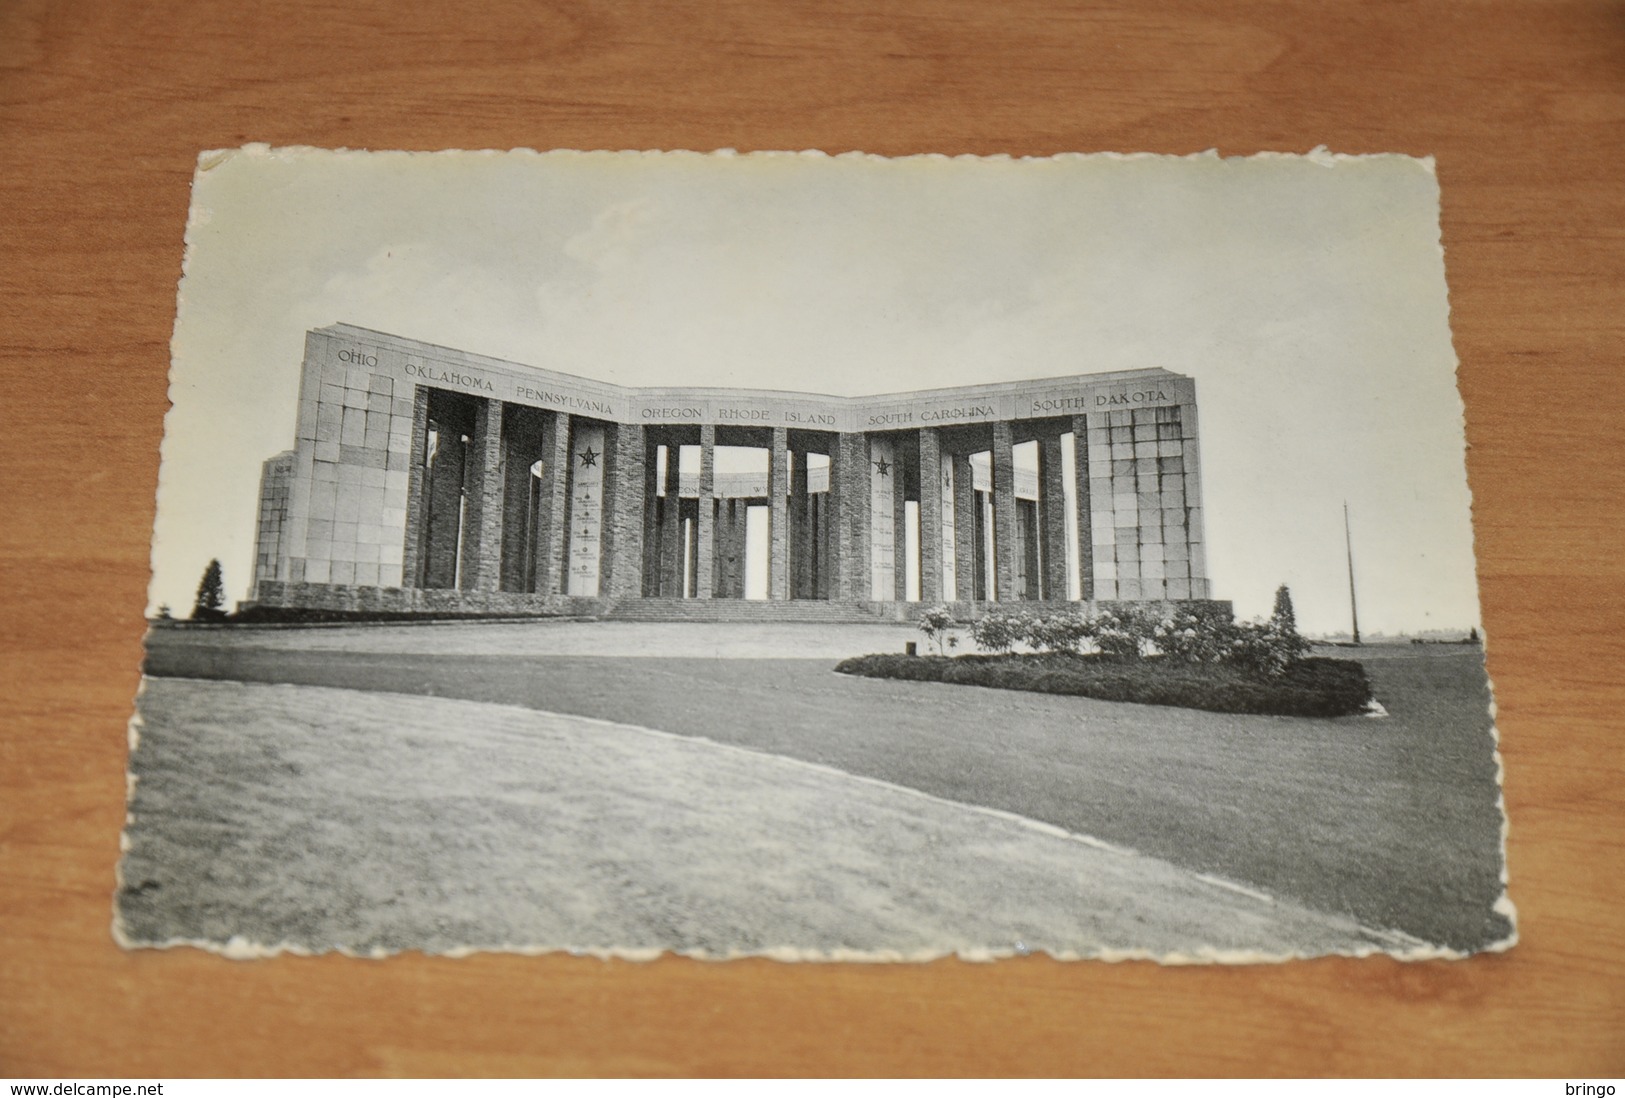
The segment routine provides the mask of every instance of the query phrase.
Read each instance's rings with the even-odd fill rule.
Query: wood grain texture
[[[167,4],[17,0],[0,8],[0,341],[5,373],[0,581],[0,671],[9,707],[0,747],[0,1075],[689,1074],[1625,1074],[1621,634],[1625,277],[1625,7],[1601,3],[1139,3],[1115,9],[1040,2],[415,4],[194,1]],[[894,967],[664,961],[646,966],[557,957],[223,960],[192,951],[121,953],[107,933],[123,798],[126,720],[135,689],[170,335],[191,171],[198,150],[255,141],[326,146],[756,148],[1040,154],[1071,150],[1400,152],[1437,155],[1492,674],[1499,693],[1513,888],[1524,939],[1511,953],[1452,964],[1337,960],[1235,970],[1023,961]]]

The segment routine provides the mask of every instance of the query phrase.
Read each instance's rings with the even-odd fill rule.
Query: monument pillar
[[[821,559],[827,599],[842,600],[850,597],[847,587],[850,571],[846,549],[848,529],[842,515],[847,492],[843,479],[846,473],[845,434],[835,434],[828,448],[828,485],[823,501],[822,522],[820,532],[822,539]]]
[[[733,499],[728,502],[732,513],[730,517],[730,538],[729,591],[730,597],[744,599],[747,595],[746,580],[748,549],[748,518],[750,506],[747,499]]]
[[[831,570],[830,501],[834,498],[832,482],[825,493],[809,494],[809,515],[813,525],[809,535],[816,557],[816,565],[814,573],[814,597],[827,600],[838,597],[831,590]]]
[[[936,428],[922,428],[918,433],[919,471],[920,594],[922,604],[935,604],[943,599],[943,480],[940,435]]]
[[[641,579],[639,588],[643,596],[655,596],[659,594],[660,572],[660,527],[657,503],[659,492],[658,443],[652,433],[644,430],[644,439],[642,527],[643,533],[641,556]]]
[[[907,481],[904,446],[894,445],[894,466],[892,478],[893,564],[893,598],[899,602],[908,601],[908,560]]]
[[[714,563],[715,559],[715,475],[714,470],[715,426],[710,424],[700,426],[700,466],[695,547],[695,596],[704,599],[712,598],[715,591]]]
[[[773,427],[769,460],[769,496],[770,510],[768,599],[778,601],[789,599],[788,566],[787,496],[788,486],[788,446],[787,427]]]
[[[532,536],[530,506],[532,489],[530,469],[538,443],[533,420],[520,419],[520,414],[529,411],[521,406],[508,406],[503,409],[502,470],[502,512],[500,589],[505,592],[523,593],[531,589],[529,540]]]
[[[566,412],[550,413],[543,426],[543,466],[544,482],[541,492],[538,521],[540,535],[537,539],[536,591],[548,595],[562,595],[567,587],[565,548],[569,520],[568,509],[570,466],[570,417]]]
[[[789,512],[792,532],[790,551],[792,573],[791,594],[792,599],[804,599],[812,597],[813,557],[811,551],[811,516],[809,512],[808,471],[807,450],[791,451],[791,463]]]
[[[867,435],[867,450],[865,457],[867,464],[869,507],[869,553],[870,585],[864,597],[877,601],[889,601],[895,598],[895,574],[897,559],[894,484],[898,474],[893,436],[885,432]]]
[[[961,601],[975,601],[977,597],[978,560],[981,550],[977,532],[977,503],[974,479],[974,469],[968,454],[954,454],[951,460],[956,563],[955,561],[956,598]]]
[[[1012,425],[1007,421],[995,421],[993,425],[992,470],[992,495],[994,518],[994,559],[991,570],[995,578],[995,596],[1000,601],[1013,601],[1018,598],[1016,583],[1016,556],[1019,548],[1016,531],[1016,502],[1014,472]]]
[[[644,493],[646,449],[644,427],[633,424],[615,424],[610,427],[605,449],[603,543],[602,553],[603,593],[618,599],[641,595],[642,563],[642,540],[646,502]]]
[[[402,582],[404,587],[415,588],[423,586],[423,553],[427,535],[428,511],[424,484],[428,461],[427,442],[429,389],[417,385],[413,398],[411,454],[408,469],[408,518],[403,548]]]
[[[830,500],[832,596],[845,600],[868,601],[873,597],[870,590],[869,475],[867,436],[860,432],[839,434],[832,449],[830,478],[834,498]]]
[[[1062,433],[1057,430],[1038,439],[1039,519],[1038,523],[1041,539],[1042,599],[1063,601],[1069,598]]]
[[[1074,464],[1078,561],[1081,600],[1090,601],[1094,600],[1094,552],[1092,522],[1090,439],[1086,415],[1077,415],[1071,420],[1074,443]]]
[[[462,550],[463,565],[460,586],[464,591],[495,592],[500,589],[503,505],[502,402],[499,398],[487,398],[477,402],[464,489],[466,502],[464,533],[468,543]]]
[[[681,447],[669,440],[666,445],[666,462],[661,519],[660,553],[662,557],[658,595],[667,598],[682,598],[684,593],[683,579],[685,567],[680,492]]]
[[[604,495],[607,454],[611,445],[611,432],[602,423],[576,419],[571,434],[569,464],[569,518],[566,593],[572,596],[597,596],[604,593],[605,567],[605,524],[607,517]]]
[[[457,587],[462,513],[461,509],[467,448],[458,433],[441,429],[431,458],[428,477],[424,587],[448,589]]]

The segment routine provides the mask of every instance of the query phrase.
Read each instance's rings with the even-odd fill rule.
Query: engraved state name
[[[797,410],[775,410],[759,407],[722,406],[709,409],[703,406],[671,406],[646,407],[641,410],[641,418],[648,420],[677,420],[710,421],[723,424],[781,424],[832,427],[837,424],[837,417],[831,413]]]
[[[1120,393],[1099,393],[1092,396],[1037,398],[1030,402],[1030,413],[1076,412],[1117,406],[1167,402],[1171,399],[1163,389],[1146,389]]]
[[[516,385],[515,394],[520,399],[534,402],[539,404],[582,412],[590,412],[602,415],[614,415],[614,407],[610,401],[545,390],[535,389],[522,385]]]
[[[828,413],[789,409],[773,410],[757,407],[730,407],[722,406],[714,409],[713,418],[720,423],[769,423],[780,422],[793,425],[835,426],[836,415]]]
[[[407,362],[404,367],[404,371],[407,376],[444,384],[453,384],[466,388],[495,392],[494,386],[490,380],[479,376],[437,366]]]
[[[995,406],[988,404],[963,405],[927,408],[922,410],[898,411],[875,413],[868,416],[867,425],[872,427],[901,425],[915,422],[926,423],[938,423],[969,419],[983,419],[996,417],[997,413]]]

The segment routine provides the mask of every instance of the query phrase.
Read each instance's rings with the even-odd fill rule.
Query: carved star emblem
[[[891,465],[883,459],[874,462],[879,475],[883,477],[888,476]]]
[[[595,453],[590,447],[578,454],[584,468],[597,466],[597,460],[600,455]]]

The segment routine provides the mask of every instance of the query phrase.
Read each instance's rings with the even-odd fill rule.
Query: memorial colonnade
[[[1060,600],[1093,596],[1090,508],[1072,508],[1077,534],[1069,546],[1063,447],[1087,436],[1086,416],[863,432],[839,432],[710,424],[648,426],[616,423],[424,389],[418,390],[415,445],[426,459],[411,470],[404,586],[542,595],[689,598],[746,598],[747,529],[753,508],[766,527],[765,598],[888,601]],[[766,476],[718,477],[717,448],[764,450]],[[1035,444],[1037,474],[1027,492],[1018,494],[1016,446]],[[1089,490],[1086,447],[1074,462],[1079,493]]]
[[[628,388],[341,325],[309,332],[295,448],[265,463],[255,581],[257,599],[281,605],[524,609],[567,598],[756,599],[860,602],[1208,598],[1202,544],[1194,386],[1188,378],[1154,369],[859,397],[734,389]]]

